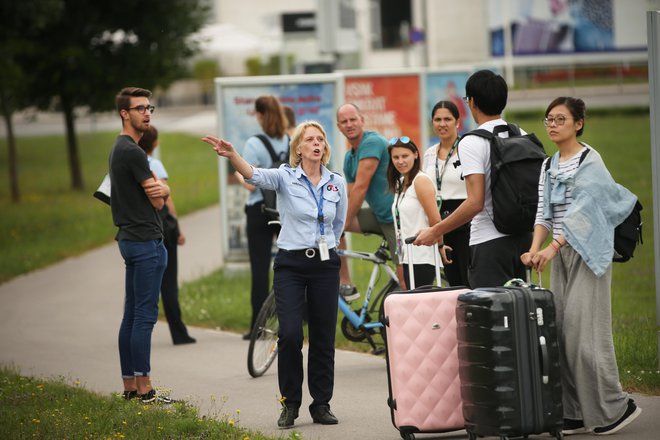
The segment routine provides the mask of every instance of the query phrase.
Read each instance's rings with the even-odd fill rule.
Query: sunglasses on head
[[[410,142],[410,138],[407,136],[403,136],[399,137],[394,137],[389,140],[389,145],[394,145],[398,142],[400,141],[402,144],[406,144]]]

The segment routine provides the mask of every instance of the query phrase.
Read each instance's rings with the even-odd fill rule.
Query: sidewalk
[[[23,374],[44,377],[63,376],[72,381],[78,379],[85,387],[104,394],[120,391],[121,385],[116,338],[122,311],[124,267],[117,246],[113,243],[0,285],[0,364],[16,366]],[[198,339],[196,344],[175,347],[171,343],[166,323],[160,321],[155,328],[152,351],[152,372],[155,385],[171,389],[173,397],[187,400],[197,405],[203,413],[238,420],[238,425],[276,436],[288,436],[290,432],[277,430],[276,423],[279,412],[276,364],[262,378],[252,379],[246,370],[247,344],[238,334],[193,328],[190,333]],[[301,415],[294,428],[306,439],[399,439],[399,435],[392,425],[387,404],[387,380],[384,359],[366,354],[336,351],[336,385],[331,407],[341,423],[336,426],[314,425],[306,409],[310,402],[306,385]],[[214,206],[183,218],[182,225],[187,233],[187,245],[180,247],[180,281],[194,280],[219,267],[220,224],[218,207]],[[660,431],[660,398],[635,395],[635,399],[644,411],[638,420],[615,437],[622,440],[655,439]],[[440,435],[417,435],[419,439],[466,438],[465,432]],[[584,435],[571,437],[577,439],[594,437]]]

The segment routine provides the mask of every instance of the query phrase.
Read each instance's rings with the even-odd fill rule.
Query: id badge
[[[326,261],[330,259],[328,244],[325,236],[321,236],[319,239],[318,243],[319,247],[319,252],[320,260],[322,261]]]

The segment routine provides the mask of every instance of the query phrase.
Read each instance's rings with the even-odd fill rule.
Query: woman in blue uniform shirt
[[[306,121],[297,126],[291,140],[289,162],[276,169],[254,168],[241,157],[230,142],[211,136],[202,138],[221,156],[228,158],[235,169],[255,186],[276,191],[281,223],[281,230],[277,242],[279,249],[274,265],[274,287],[279,324],[278,355],[278,381],[283,404],[278,426],[282,428],[292,428],[301,406],[303,378],[303,314],[307,303],[309,333],[308,386],[313,400],[309,408],[314,423],[335,424],[339,422],[331,412],[329,403],[333,394],[334,376],[335,333],[337,316],[340,260],[335,250],[344,227],[347,201],[345,178],[326,169],[331,152],[325,131],[317,121]]]

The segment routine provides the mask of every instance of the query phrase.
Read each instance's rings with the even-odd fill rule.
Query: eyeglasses
[[[128,108],[128,110],[137,110],[139,114],[144,114],[147,109],[150,113],[153,114],[155,110],[155,106],[151,105],[139,105],[137,106]]]
[[[547,127],[553,124],[554,123],[558,126],[563,126],[568,118],[562,115],[559,115],[555,117],[546,117],[543,121],[544,125]]]
[[[463,99],[462,100],[468,105],[469,105],[469,102],[470,98],[466,96],[461,98]]]
[[[394,137],[389,140],[389,145],[395,145],[399,140],[402,144],[406,144],[410,142],[410,138],[407,136],[402,136],[400,137]]]

